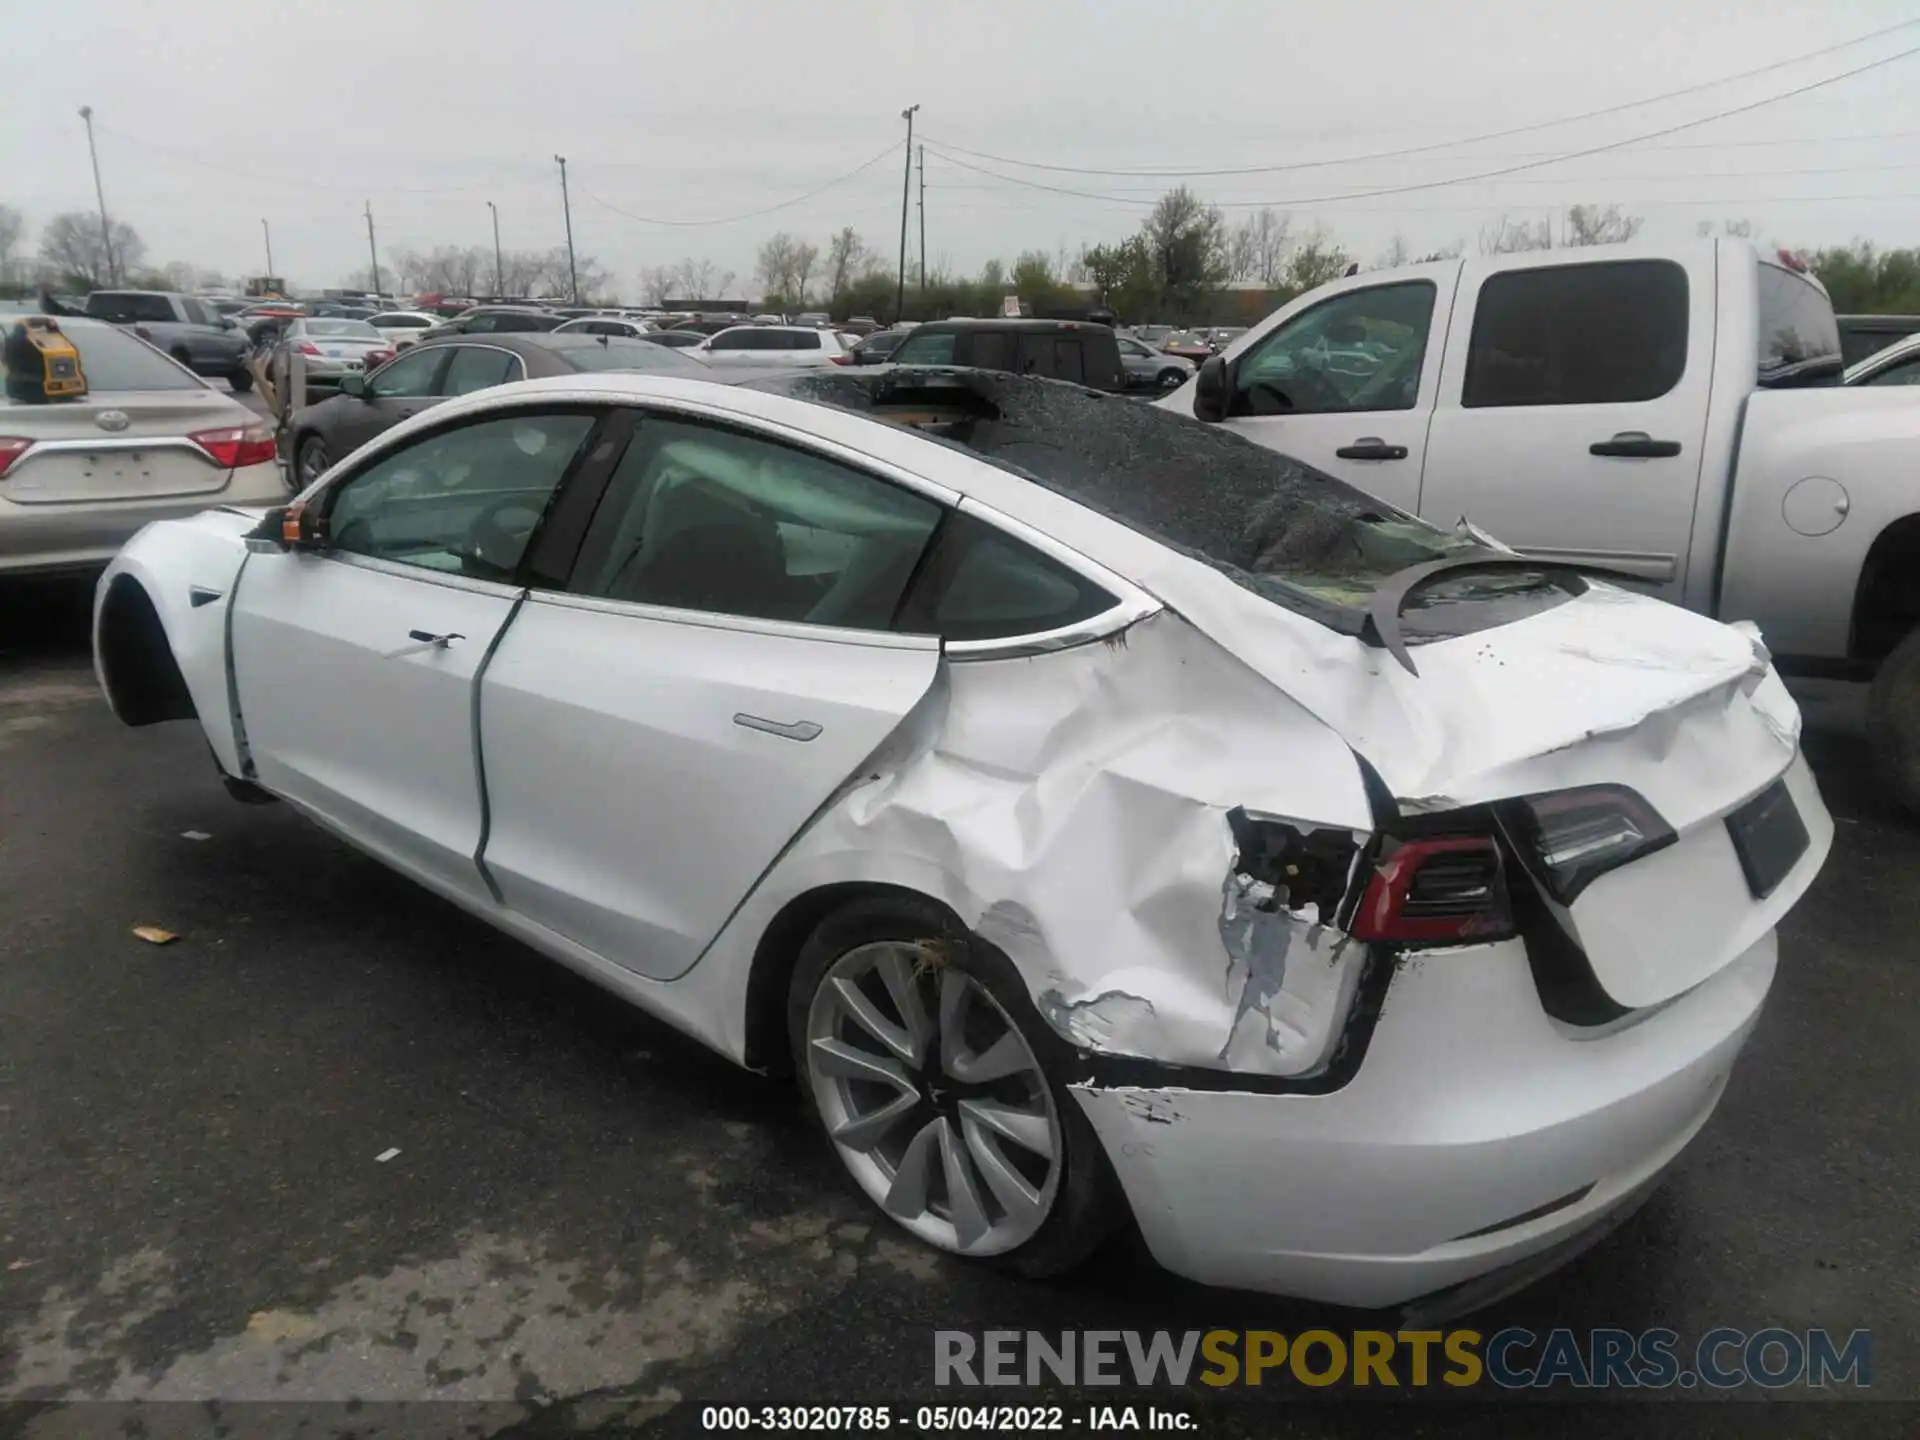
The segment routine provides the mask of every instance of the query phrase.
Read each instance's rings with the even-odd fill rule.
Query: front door
[[[554,491],[595,424],[591,412],[516,413],[434,431],[346,475],[314,502],[324,513],[326,549],[250,555],[233,600],[232,656],[247,747],[260,783],[404,868],[461,893],[484,893],[478,867],[482,806],[474,733],[475,680],[524,593],[515,582],[522,554]]]
[[[1234,357],[1227,425],[1250,439],[1335,476],[1395,506],[1412,512],[1418,507],[1429,420],[1437,387],[1444,314],[1436,327],[1436,310],[1444,309],[1435,279],[1419,278],[1342,290],[1290,317]]]
[[[1677,263],[1665,259],[1569,260],[1558,251],[1469,264],[1462,278],[1459,316],[1448,344],[1445,384],[1433,419],[1419,512],[1436,525],[1453,526],[1462,516],[1525,554],[1614,568],[1640,578],[1649,592],[1680,601],[1694,518],[1711,379],[1715,296]]]
[[[483,863],[508,907],[605,958],[650,977],[673,978],[688,969],[791,839],[886,739],[931,687],[941,658],[936,638],[888,633],[895,609],[942,511],[934,500],[812,453],[734,430],[649,415],[614,471],[565,594],[530,593],[482,680],[479,722],[491,820]]]
[[[337,454],[344,455],[439,400],[438,381],[448,357],[449,347],[417,346],[366,377],[364,394],[356,400],[342,396],[335,404],[346,411],[337,427]]]

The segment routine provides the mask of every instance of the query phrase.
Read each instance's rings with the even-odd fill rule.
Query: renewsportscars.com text
[[[1101,1385],[1230,1387],[1296,1384],[1305,1386],[1624,1389],[1871,1386],[1871,1332],[1861,1329],[1840,1336],[1825,1330],[1714,1328],[1689,1343],[1671,1329],[1554,1329],[1543,1334],[1517,1326],[1486,1335],[1474,1330],[1238,1331],[935,1331],[934,1382],[939,1386]]]

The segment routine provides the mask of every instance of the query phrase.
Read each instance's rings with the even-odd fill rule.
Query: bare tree
[[[800,242],[787,232],[781,231],[768,238],[759,248],[756,259],[756,278],[760,281],[768,295],[789,297],[793,285],[795,270],[795,252]]]
[[[688,292],[687,298],[693,299],[710,298],[725,298],[712,294],[717,273],[715,264],[710,260],[688,258],[681,263],[680,277]]]
[[[715,298],[727,298],[728,292],[732,290],[738,277],[737,272],[729,269],[719,272],[713,286]]]
[[[1479,236],[1479,252],[1484,255],[1490,255],[1551,249],[1552,245],[1551,222],[1544,218],[1537,222],[1518,220],[1502,215],[1498,220],[1482,227]]]
[[[832,236],[827,245],[825,260],[825,280],[829,296],[836,301],[844,294],[849,284],[859,272],[860,267],[868,252],[866,244],[851,226],[846,226]]]
[[[1396,268],[1410,263],[1410,252],[1404,236],[1396,233],[1393,237],[1388,248],[1376,263],[1375,268]]]
[[[114,222],[111,227],[112,257],[104,246],[98,217],[83,210],[54,215],[42,232],[40,251],[43,261],[61,275],[95,288],[108,283],[115,266],[123,275],[138,267],[145,254],[145,246],[135,230],[124,222]]]
[[[1456,241],[1417,256],[1414,263],[1427,263],[1459,258],[1464,254],[1465,246],[1463,241]]]
[[[1229,265],[1231,278],[1242,281],[1256,281],[1270,288],[1280,283],[1285,271],[1291,224],[1289,215],[1264,208],[1245,217],[1234,230],[1229,248]]]
[[[1632,239],[1644,225],[1644,218],[1623,213],[1618,205],[1573,205],[1567,210],[1563,228],[1563,243],[1568,246],[1585,246],[1623,243]]]
[[[643,302],[652,306],[660,306],[670,298],[680,298],[675,293],[679,283],[680,270],[678,266],[658,265],[641,268],[639,274],[640,296]]]
[[[791,260],[791,275],[793,282],[793,296],[799,303],[806,303],[808,282],[818,263],[820,255],[819,247],[806,242],[798,242],[793,246]]]
[[[13,278],[15,265],[15,254],[24,231],[24,215],[18,208],[7,204],[0,204],[0,283],[10,282]]]

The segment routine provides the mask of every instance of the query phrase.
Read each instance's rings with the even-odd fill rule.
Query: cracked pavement
[[[638,1425],[695,1434],[701,1403],[931,1401],[935,1328],[1347,1328],[1357,1318],[1173,1281],[1125,1239],[1070,1281],[1038,1285],[937,1257],[880,1223],[803,1122],[789,1088],[748,1075],[362,857],[279,806],[247,807],[227,799],[192,725],[126,730],[103,707],[87,664],[84,588],[23,586],[0,593],[0,1402],[141,1400],[148,1433],[204,1433],[211,1415],[231,1433],[535,1433]],[[1580,1433],[1707,1433],[1731,1425],[1843,1435],[1912,1434],[1920,1395],[1920,1237],[1915,1094],[1920,1092],[1920,828],[1889,813],[1866,771],[1848,695],[1811,703],[1809,746],[1840,829],[1832,861],[1785,929],[1775,997],[1716,1117],[1641,1215],[1566,1270],[1475,1319],[1475,1326],[1873,1327],[1877,1405],[1561,1407],[1554,1428]],[[1379,1413],[1323,1405],[1218,1407],[1207,1433],[1360,1434]],[[94,1434],[118,1411],[0,1407],[0,1435]],[[1507,1406],[1475,1431],[1525,1430],[1525,1407]],[[134,925],[159,925],[181,938],[159,947],[133,937]],[[421,1409],[350,1411],[345,1402],[440,1402]],[[1400,1407],[1396,1427],[1418,1435],[1431,1422]]]

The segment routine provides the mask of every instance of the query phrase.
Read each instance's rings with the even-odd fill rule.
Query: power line
[[[736,215],[696,220],[671,219],[636,215],[583,190],[585,198],[622,217],[643,224],[676,227],[698,227],[727,224],[761,217],[803,203],[859,175],[890,155],[893,149],[900,148],[902,141],[895,141],[861,164],[808,192],[763,208]]]
[[[1158,167],[1139,169],[1109,169],[1068,166],[1026,161],[971,149],[931,136],[929,142],[973,157],[1024,168],[1070,174],[1173,178],[1200,178],[1297,171],[1432,153],[1441,150],[1460,148],[1598,118],[1664,102],[1766,74],[1878,39],[1920,24],[1918,17],[1839,43],[1742,72],[1658,95],[1572,115],[1465,138],[1355,156],[1271,165],[1209,169]]]
[[[1495,179],[1620,149],[1703,126],[1788,100],[1920,54],[1920,47],[1913,47],[1836,74],[1693,120],[1681,122],[1623,139],[1599,144],[1545,158],[1450,178],[1325,195],[1243,202],[1222,202],[1222,208],[1285,208],[1419,192]],[[1070,189],[993,171],[948,154],[930,143],[931,152],[949,163],[1018,186],[1096,200],[1150,207],[1158,202]]]

